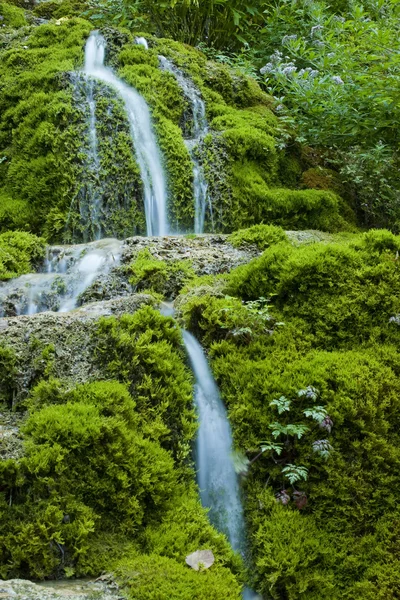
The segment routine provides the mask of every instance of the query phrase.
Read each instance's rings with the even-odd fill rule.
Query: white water
[[[105,239],[100,241],[74,246],[62,246],[50,248],[44,266],[44,272],[25,275],[0,284],[0,317],[6,314],[31,315],[48,310],[59,312],[65,312],[76,308],[79,297],[99,276],[103,276],[118,265],[122,247],[122,242],[114,239]]]
[[[104,66],[105,50],[105,40],[98,32],[94,32],[89,35],[85,50],[85,63],[84,72],[88,75],[101,81],[111,86],[117,91],[124,102],[130,126],[131,133],[135,149],[144,189],[144,197],[147,232],[147,236],[160,236],[168,234],[169,230],[167,216],[167,186],[161,156],[152,126],[149,108],[142,96],[134,89],[126,84],[116,76],[110,68]]]
[[[183,339],[196,380],[195,393],[195,400],[198,412],[199,426],[196,448],[196,462],[198,473],[198,481],[202,504],[210,509],[209,514],[210,520],[215,527],[226,534],[234,550],[239,552],[244,550],[244,521],[238,477],[235,471],[232,459],[232,434],[226,411],[219,394],[218,389],[201,346],[191,334],[184,330]]]
[[[135,40],[135,44],[143,46],[147,51],[148,49],[148,44],[147,40],[143,37],[136,37]]]
[[[185,97],[188,101],[191,107],[193,122],[191,129],[190,138],[186,139],[186,143],[193,163],[193,187],[195,203],[195,223],[194,227],[195,233],[203,233],[204,229],[205,217],[208,199],[208,185],[204,175],[204,171],[198,157],[198,148],[200,143],[208,131],[205,104],[199,91],[190,78],[189,78],[167,58],[163,56],[159,56],[160,65],[161,69],[169,72],[174,75]],[[212,208],[209,204],[211,214],[212,216]]]
[[[84,184],[73,204],[78,203],[82,231],[80,236],[84,241],[99,240],[102,236],[101,222],[103,209],[103,195],[100,180],[100,160],[98,150],[98,143],[96,127],[96,102],[94,92],[94,80],[83,72],[75,72],[70,75],[74,91],[74,99],[85,117],[85,136],[81,151],[84,156]]]

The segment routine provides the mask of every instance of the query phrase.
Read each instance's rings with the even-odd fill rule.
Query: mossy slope
[[[0,227],[24,229],[45,235],[48,240],[78,240],[95,237],[96,233],[87,222],[91,217],[85,206],[96,193],[102,198],[100,235],[124,236],[145,232],[141,183],[123,107],[113,92],[100,85],[94,85],[100,164],[94,170],[88,163],[87,103],[74,74],[82,65],[84,44],[93,26],[89,21],[75,17],[81,9],[73,3],[46,3],[35,8],[35,13],[54,19],[42,25],[27,25],[22,10],[3,2],[6,27],[0,48],[2,87],[0,91],[0,196],[2,200]],[[165,55],[192,78],[204,97],[210,128],[198,151],[208,182],[211,202],[206,217],[206,231],[229,231],[260,222],[274,223],[293,228],[311,227],[334,231],[348,227],[340,214],[342,207],[339,197],[333,191],[300,189],[310,178],[300,180],[303,168],[299,157],[279,150],[279,137],[284,126],[271,110],[271,100],[252,79],[208,60],[200,51],[172,41],[149,37],[150,50],[135,45],[133,34],[106,27],[102,32],[108,41],[107,62],[145,97],[151,108],[156,132],[164,159],[168,180],[169,210],[172,229],[178,231],[193,231],[194,213],[192,163],[182,135],[193,117],[191,109],[173,75],[159,69],[158,55]]]

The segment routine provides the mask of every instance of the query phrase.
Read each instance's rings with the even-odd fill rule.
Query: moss
[[[194,277],[194,272],[189,262],[185,261],[178,261],[166,262],[153,257],[149,249],[145,248],[138,253],[134,262],[130,265],[129,269],[132,274],[129,281],[134,285],[136,290],[141,292],[146,289],[150,289],[167,298],[173,297],[177,295],[184,285]]]
[[[0,232],[5,232],[8,230],[29,230],[34,217],[27,201],[17,200],[13,199],[6,195],[3,195],[0,190]]]
[[[12,278],[25,273],[29,273],[45,255],[45,247],[44,240],[28,233],[20,232],[7,232],[0,235],[0,279],[5,280]]]
[[[222,568],[218,569],[212,568],[208,570],[197,572],[190,570],[187,566],[172,559],[155,555],[141,556],[126,560],[118,565],[116,572],[117,580],[130,600],[152,600],[157,597],[162,598],[168,598],[172,597],[178,600],[188,600],[189,598],[199,600],[207,600],[211,597],[217,600],[232,600],[241,598],[241,589],[230,572]]]
[[[23,27],[28,24],[25,15],[24,10],[14,5],[4,1],[0,2],[0,15],[2,18],[1,20],[4,25],[11,28],[18,28]]]
[[[180,334],[173,319],[163,317],[154,309],[147,307],[139,310],[133,315],[125,315],[119,319],[109,318],[102,318],[95,333],[97,349],[96,353],[98,362],[105,374],[126,383],[138,398],[137,403],[138,410],[144,414],[148,420],[159,426],[158,440],[181,461],[191,455],[190,444],[196,429],[191,398],[191,378],[183,362],[184,356]],[[158,428],[154,425],[153,430],[155,435]]]
[[[235,247],[242,247],[248,244],[252,244],[256,245],[258,249],[263,250],[274,244],[286,241],[289,241],[283,229],[272,225],[255,225],[253,227],[235,232],[228,237],[228,241]]]
[[[16,355],[14,349],[6,345],[0,344],[0,402],[12,407],[14,403],[14,394],[17,386],[16,382],[16,378],[18,370],[18,364]]]
[[[58,19],[66,17],[72,17],[81,16],[87,7],[86,1],[78,0],[48,0],[44,2],[34,5],[33,13],[40,18],[53,19]]]
[[[5,187],[3,194],[15,201],[16,211],[20,201],[29,206],[29,213],[33,217],[30,221],[30,230],[42,232],[46,224],[46,218],[52,208],[58,207],[60,213],[66,213],[79,171],[76,158],[79,153],[79,117],[72,105],[72,94],[68,78],[64,73],[73,70],[83,59],[82,45],[91,28],[90,23],[77,19],[72,19],[57,25],[46,24],[35,28],[24,42],[25,47],[18,43],[9,49],[1,52],[1,75],[5,84],[0,93],[1,118],[0,129],[0,147],[3,158],[2,183]]]

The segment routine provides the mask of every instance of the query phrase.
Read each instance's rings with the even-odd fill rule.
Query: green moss
[[[79,0],[49,0],[35,5],[33,12],[38,17],[49,19],[58,19],[66,17],[72,17],[81,16],[87,6],[86,2]]]
[[[26,21],[24,10],[7,2],[3,1],[0,4],[0,16],[2,17],[1,22],[6,26],[12,28],[19,28],[27,25],[27,19]]]
[[[3,195],[0,190],[0,232],[5,232],[8,230],[29,230],[32,221],[34,217],[27,201],[17,200],[13,199],[6,195]]]
[[[364,235],[336,236],[336,242],[319,242],[294,248],[286,241],[271,245],[261,257],[235,270],[226,279],[228,286],[187,291],[179,304],[185,323],[209,348],[212,367],[228,410],[237,449],[242,449],[249,461],[258,457],[250,467],[245,483],[246,511],[255,567],[253,588],[274,598],[298,598],[303,594],[315,600],[349,598],[393,597],[399,576],[398,563],[392,554],[397,552],[396,532],[399,515],[396,500],[399,490],[399,380],[400,366],[397,349],[399,342],[399,285],[398,260],[399,238],[387,231],[371,231]],[[306,480],[291,483],[281,468],[289,464],[308,468]],[[330,422],[314,426],[303,410],[317,405],[324,408]],[[284,426],[304,424],[308,429],[299,436],[280,434],[276,422]],[[314,452],[314,440],[328,441],[332,449],[325,458]],[[265,312],[260,311],[260,296],[270,297],[265,327],[259,327]],[[283,443],[281,454],[266,449],[267,441]],[[248,299],[255,301],[258,319],[254,322],[244,313],[255,309]],[[288,407],[278,414],[276,403],[278,398],[288,400]],[[307,396],[306,391],[315,391],[316,397]],[[226,291],[238,297],[226,297]]]
[[[286,241],[289,241],[283,229],[272,225],[255,225],[253,227],[235,232],[228,237],[228,241],[235,247],[242,247],[248,244],[252,244],[256,245],[258,249],[263,250],[274,244]]]
[[[117,579],[130,600],[152,600],[156,598],[175,598],[179,600],[208,600],[212,597],[216,600],[232,600],[241,598],[241,589],[230,572],[222,568],[218,569],[213,568],[198,572],[191,570],[183,564],[172,559],[153,555],[146,556],[142,555],[125,561],[118,565],[116,571]]]
[[[9,406],[13,406],[14,395],[16,388],[16,376],[18,372],[18,364],[14,349],[11,347],[0,344],[0,402],[4,403]]]
[[[194,273],[190,263],[187,261],[176,261],[166,262],[154,257],[149,249],[145,248],[138,253],[134,262],[130,265],[129,269],[132,274],[130,281],[135,287],[136,290],[142,292],[146,289],[149,289],[168,298],[178,295],[177,294],[184,285],[194,277]]]
[[[5,280],[15,277],[22,274],[31,272],[40,259],[44,258],[45,250],[44,240],[31,234],[17,231],[0,234],[0,279]]]
[[[126,383],[137,398],[137,409],[144,415],[157,439],[181,461],[189,457],[191,453],[190,444],[196,430],[191,395],[191,378],[183,362],[184,358],[181,336],[173,319],[161,316],[159,312],[149,307],[144,307],[131,316],[125,315],[119,319],[111,318],[102,319],[96,332],[97,359],[107,375]]]
[[[9,204],[8,219],[19,219],[14,216],[22,202],[32,217],[29,222],[30,230],[40,232],[44,229],[52,230],[46,223],[51,210],[57,208],[60,215],[67,213],[79,173],[79,156],[80,116],[72,106],[72,93],[66,72],[71,71],[81,64],[83,57],[83,43],[91,28],[88,22],[77,19],[71,19],[58,25],[47,24],[34,28],[24,43],[20,42],[1,52],[1,75],[4,85],[0,93],[0,153],[3,158],[1,174],[1,183],[4,187],[3,195],[14,200],[15,204]]]

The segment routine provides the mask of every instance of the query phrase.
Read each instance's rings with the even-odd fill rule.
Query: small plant
[[[314,466],[313,460],[318,459],[325,461],[329,459],[333,451],[333,447],[327,439],[311,439],[316,437],[317,428],[323,428],[330,433],[333,423],[324,406],[318,405],[305,408],[301,408],[301,402],[317,402],[320,398],[319,392],[315,387],[309,386],[297,392],[297,399],[292,400],[283,395],[269,403],[270,407],[278,412],[280,419],[272,422],[269,426],[273,440],[260,441],[260,450],[253,459],[246,462],[242,459],[241,464],[242,472],[247,469],[262,456],[266,456],[271,465],[268,482],[273,478],[273,485],[284,484],[282,489],[276,493],[276,500],[282,504],[287,505],[290,500],[290,493],[285,486],[285,479],[290,483],[293,502],[298,509],[304,508],[308,501],[305,491],[296,489],[295,485],[303,482],[307,482],[310,469]],[[290,423],[290,411],[296,407],[301,409],[300,414],[306,419],[314,421],[314,425],[304,422]],[[307,461],[307,464],[300,464],[296,461]]]

